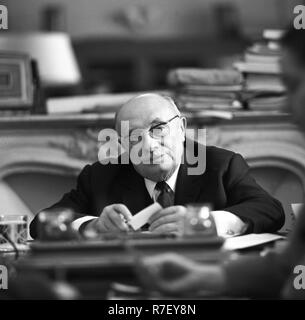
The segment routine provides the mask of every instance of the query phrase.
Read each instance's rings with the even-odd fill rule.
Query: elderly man
[[[291,235],[286,248],[280,253],[271,252],[265,256],[247,255],[222,265],[204,264],[198,264],[182,256],[169,253],[144,259],[139,265],[139,275],[146,286],[170,294],[178,294],[182,295],[202,290],[210,291],[217,294],[244,296],[259,298],[305,298],[304,283],[304,271],[300,270],[305,267],[305,210],[303,210]],[[290,99],[290,105],[293,117],[303,131],[305,130],[305,30],[296,30],[292,28],[285,35],[282,40],[283,48],[283,58],[282,63],[284,79],[287,86]],[[173,273],[179,276],[173,277]],[[294,271],[298,265],[299,268]]]
[[[284,214],[281,204],[262,189],[251,176],[247,164],[239,154],[214,147],[207,147],[204,158],[197,161],[205,164],[205,171],[198,174],[190,174],[189,169],[195,165],[186,163],[190,153],[185,139],[186,121],[170,98],[154,94],[144,94],[131,99],[116,114],[116,128],[123,146],[127,146],[131,163],[106,164],[96,163],[86,166],[79,175],[76,189],[64,195],[60,201],[45,211],[51,213],[69,208],[75,213],[75,225],[83,231],[91,227],[100,232],[121,232],[128,231],[128,222],[132,216],[155,201],[162,205],[162,209],[151,217],[148,230],[154,233],[176,233],[180,231],[182,219],[188,203],[208,203],[212,205],[218,233],[222,235],[234,235],[249,232],[272,232],[278,230],[284,223]],[[31,235],[36,238],[39,225],[37,215],[30,226]],[[137,161],[131,155],[133,150],[139,150],[142,161]],[[126,133],[121,127],[123,123],[128,124],[129,129]],[[195,143],[195,150],[200,145]]]

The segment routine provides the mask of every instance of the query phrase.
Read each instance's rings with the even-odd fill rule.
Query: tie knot
[[[156,188],[155,186],[156,190],[163,192],[161,191],[169,192],[171,190],[168,184],[164,181],[160,181],[156,184]]]

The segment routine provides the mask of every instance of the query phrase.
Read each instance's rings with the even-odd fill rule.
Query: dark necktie
[[[157,183],[155,189],[159,191],[159,194],[156,200],[163,208],[169,207],[173,205],[174,205],[174,193],[165,181],[162,181]]]

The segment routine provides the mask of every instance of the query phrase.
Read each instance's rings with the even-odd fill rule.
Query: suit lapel
[[[185,164],[181,164],[180,167],[178,174],[176,185],[175,198],[175,204],[178,205],[184,205],[191,202],[195,201],[198,197],[200,195],[202,186],[201,183],[200,179],[198,179],[202,176],[194,176],[188,175],[187,170],[187,165]]]
[[[196,202],[203,202],[201,203],[210,202],[213,198],[213,194],[211,194],[211,181],[210,173],[206,170],[203,174],[197,175],[190,175],[188,170],[191,166],[185,162],[189,159],[184,153],[184,162],[180,166],[177,179],[175,197],[175,204],[180,205],[185,205],[189,203]],[[185,153],[190,152],[185,147]]]

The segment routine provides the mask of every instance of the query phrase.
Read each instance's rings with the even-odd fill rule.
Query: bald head
[[[131,99],[122,106],[117,113],[115,119],[115,127],[118,131],[118,127],[121,121],[129,121],[133,123],[137,126],[140,122],[144,124],[149,124],[155,118],[161,118],[162,116],[166,118],[176,115],[180,116],[180,112],[174,102],[170,97],[152,93],[145,93],[137,96]]]

